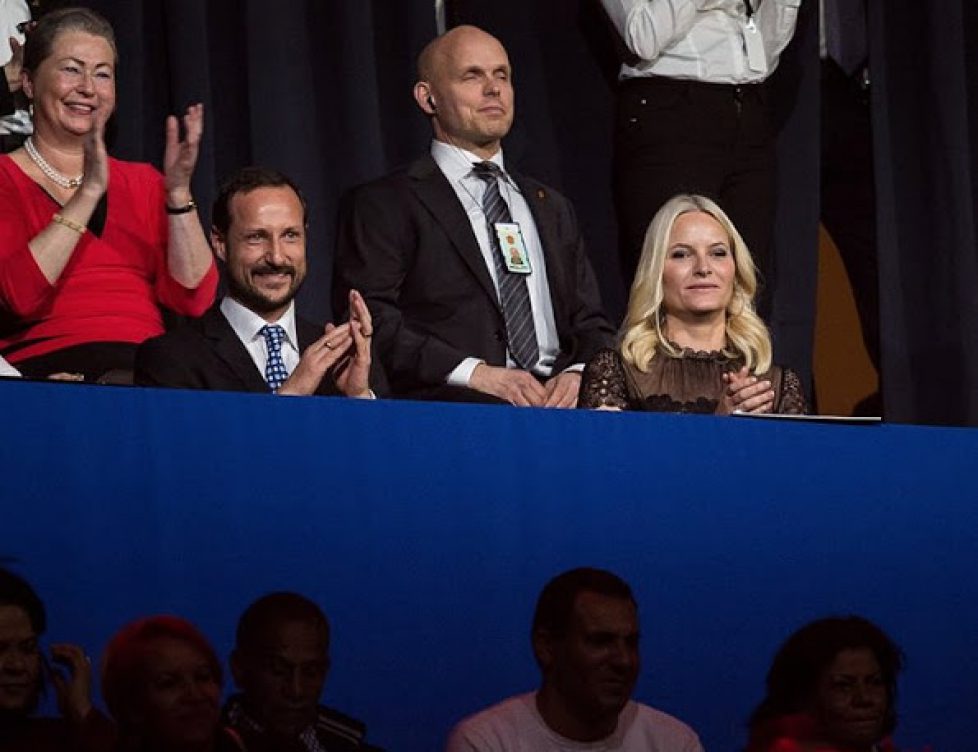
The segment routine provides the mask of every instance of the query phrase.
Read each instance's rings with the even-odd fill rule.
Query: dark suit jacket
[[[344,301],[351,286],[363,293],[373,318],[375,351],[384,366],[390,388],[394,395],[443,398],[452,391],[444,387],[447,376],[465,357],[477,357],[494,366],[506,366],[506,330],[495,288],[467,216],[451,185],[429,155],[403,170],[353,190],[343,199],[336,259],[334,301]],[[602,311],[600,296],[572,207],[564,197],[540,183],[511,173],[530,208],[542,243],[560,347],[554,374],[576,362],[585,362],[602,347],[612,346],[613,330]]]
[[[135,366],[135,383],[147,386],[270,393],[266,381],[242,343],[218,307],[213,307],[200,318],[194,319],[163,335],[147,340],[137,350]],[[296,329],[300,353],[323,334],[324,329],[296,316]],[[338,395],[339,391],[328,373],[316,391],[318,395]]]

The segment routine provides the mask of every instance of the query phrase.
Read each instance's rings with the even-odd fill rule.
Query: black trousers
[[[131,343],[115,342],[92,342],[69,347],[19,362],[15,365],[27,379],[45,379],[56,373],[81,373],[87,382],[119,384],[131,384],[133,366],[137,345]]]
[[[767,84],[737,86],[655,77],[627,79],[620,84],[615,125],[614,187],[623,277],[631,283],[649,222],[664,202],[678,193],[699,193],[716,201],[730,217],[748,245],[761,274],[761,284],[773,277],[770,249],[776,198],[776,166],[775,143]],[[763,315],[769,311],[768,297],[762,292],[758,307]]]

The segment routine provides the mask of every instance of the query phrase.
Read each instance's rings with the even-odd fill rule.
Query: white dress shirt
[[[21,375],[19,371],[11,365],[0,355],[0,376],[9,377],[20,377]]]
[[[268,357],[267,343],[260,331],[266,324],[277,324],[285,330],[285,337],[282,343],[282,358],[287,371],[290,375],[298,364],[301,355],[297,338],[294,303],[290,303],[286,312],[276,322],[269,322],[231,297],[225,297],[220,304],[221,311],[253,360],[260,373],[264,378]]]
[[[500,180],[500,193],[509,208],[513,221],[519,224],[533,273],[526,276],[540,358],[531,371],[542,377],[549,377],[559,352],[559,342],[546,270],[546,262],[538,232],[530,209],[518,186],[505,172],[501,149],[489,160],[503,169],[504,176]],[[488,224],[481,204],[487,184],[472,171],[472,164],[485,161],[473,153],[435,139],[431,146],[431,155],[453,188],[467,215],[498,296],[498,282],[492,255],[495,251],[490,239]],[[468,386],[469,379],[476,366],[484,361],[476,357],[467,357],[447,376],[446,383],[455,386]],[[507,350],[507,367],[514,368],[518,367]]]
[[[753,70],[748,64],[745,35],[748,13],[744,0],[602,0],[603,5],[629,50],[642,61],[633,65],[623,64],[620,74],[622,79],[652,75],[714,83],[743,84],[763,82],[776,69],[781,53],[793,36],[801,0],[750,0],[754,10],[752,19],[762,39],[766,63],[766,71]]]

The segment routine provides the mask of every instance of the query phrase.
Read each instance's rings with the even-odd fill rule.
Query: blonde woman
[[[743,240],[724,212],[713,201],[697,195],[678,195],[662,206],[647,231],[617,350],[601,350],[585,368],[578,405],[587,408],[728,414],[733,412],[802,414],[806,408],[800,381],[794,371],[771,364],[771,341],[767,328],[753,308],[757,284],[755,265]]]

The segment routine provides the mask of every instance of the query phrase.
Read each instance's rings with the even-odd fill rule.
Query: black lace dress
[[[731,357],[721,351],[696,351],[683,348],[681,357],[673,357],[661,350],[652,360],[646,374],[624,362],[618,351],[603,349],[584,368],[579,398],[579,407],[592,409],[602,407],[644,411],[711,414],[716,412],[724,390],[723,373],[740,370],[743,359]],[[807,411],[804,393],[798,376],[789,369],[773,365],[768,372],[757,377],[771,381],[775,395],[773,412],[784,414],[803,414]]]

